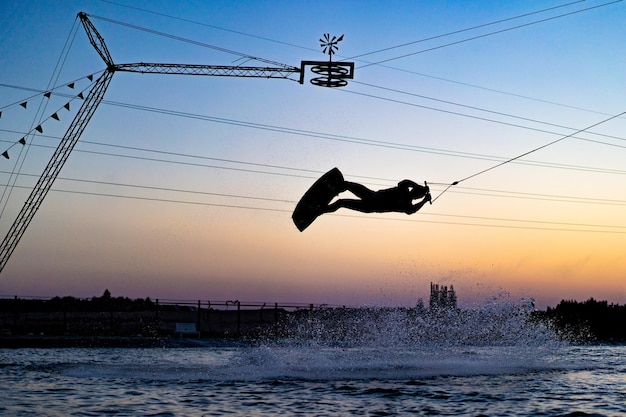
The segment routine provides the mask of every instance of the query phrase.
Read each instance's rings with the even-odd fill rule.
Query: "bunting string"
[[[5,159],[10,159],[9,151],[15,146],[19,144],[25,146],[27,142],[27,138],[36,131],[41,135],[43,132],[43,126],[46,121],[53,119],[57,121],[62,120],[58,113],[63,110],[70,111],[71,107],[71,102],[77,99],[84,100],[84,92],[88,89],[92,87],[94,75],[90,73],[90,75],[46,91],[42,91],[37,94],[30,97],[23,101],[19,101],[0,108],[3,109],[18,105],[25,109],[28,107],[28,102],[37,97],[40,96],[50,99],[54,90],[65,87],[75,90],[76,82],[86,78],[90,81],[90,84],[76,95],[70,96],[71,99],[45,119],[31,130],[4,150],[1,154]],[[2,115],[2,111],[0,111],[0,119]]]
[[[52,75],[43,93],[44,95],[39,101],[39,105],[35,112],[35,116],[30,126],[30,135],[35,125],[43,132],[42,124],[45,120],[43,118],[47,112],[47,107],[50,102],[49,98],[45,94],[50,91],[50,97],[55,86],[63,86],[59,79],[79,28],[80,26],[79,19],[76,18],[60,54]],[[23,137],[24,141],[19,140],[15,143],[25,144],[27,146],[22,146],[13,166],[13,168],[7,182],[7,186],[3,188],[0,198],[0,217],[2,217],[8,204],[10,199],[20,172],[26,160],[30,146],[26,142],[26,137]],[[8,156],[8,149],[5,154]]]
[[[0,87],[15,88],[36,92],[36,94],[9,104],[0,107],[0,115],[2,115],[2,111],[12,107],[18,106],[18,105],[26,109],[29,102],[38,97],[42,96],[49,99],[54,92],[56,96],[57,95],[66,95],[60,93],[57,91],[63,88],[67,88],[74,89],[74,85],[84,79],[88,79],[91,84],[94,78],[98,73],[81,77],[70,82],[65,84],[60,85],[48,90],[40,90],[29,88],[16,87],[16,86],[0,83]]]

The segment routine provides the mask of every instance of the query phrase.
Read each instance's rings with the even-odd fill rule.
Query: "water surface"
[[[320,316],[305,317],[300,325],[291,322],[291,333],[279,340],[259,340],[248,343],[218,344],[207,342],[205,347],[132,349],[126,348],[0,349],[0,415],[13,416],[305,416],[478,415],[501,416],[626,416],[626,346],[582,345],[561,342],[539,325],[530,325],[518,310],[500,310],[496,312],[464,315],[464,319],[438,325],[411,318],[399,317],[397,311],[386,314],[353,314],[339,321]]]

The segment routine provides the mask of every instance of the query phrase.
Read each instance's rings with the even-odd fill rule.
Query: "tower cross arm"
[[[78,17],[80,20],[91,44],[109,68],[114,65],[113,60],[110,54],[103,38],[89,19],[87,14],[83,12],[79,12]]]
[[[286,66],[270,67],[240,66],[207,65],[199,64],[177,64],[147,63],[139,62],[141,63],[118,64],[113,66],[112,70],[117,71],[141,73],[190,75],[211,76],[250,77],[251,78],[277,78],[288,79],[291,75],[300,73],[301,69],[297,67]]]

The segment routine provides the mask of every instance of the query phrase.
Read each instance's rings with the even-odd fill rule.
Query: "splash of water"
[[[280,330],[281,338],[275,334],[249,343],[239,342],[219,344],[207,341],[205,348],[150,349],[129,350],[107,349],[84,349],[70,357],[57,356],[51,368],[47,365],[42,372],[59,369],[68,377],[131,378],[135,380],[179,382],[206,380],[225,382],[234,381],[325,381],[400,380],[417,382],[426,379],[454,376],[502,375],[550,371],[572,365],[566,363],[562,345],[546,325],[533,319],[533,304],[524,300],[515,303],[497,298],[468,309],[443,309],[435,310],[398,308],[314,309],[291,314]]]
[[[545,323],[532,319],[533,306],[531,300],[522,300],[516,303],[494,299],[470,309],[367,308],[323,309],[302,311],[291,315],[281,328],[282,337],[262,339],[254,349],[244,351],[234,359],[233,364],[244,374],[261,378],[284,377],[321,379],[350,378],[391,378],[408,379],[452,375],[485,375],[550,369],[555,366],[555,352],[562,344]]]
[[[495,299],[469,309],[443,308],[436,309],[414,308],[354,308],[306,310],[291,315],[281,328],[283,336],[292,343],[305,342],[350,347],[421,346],[427,346],[435,344],[448,346],[515,345],[544,344],[557,341],[556,335],[545,324],[532,318],[533,306],[532,300],[521,300],[517,303]]]

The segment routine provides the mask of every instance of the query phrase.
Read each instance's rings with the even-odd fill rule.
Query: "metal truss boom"
[[[118,72],[218,76],[287,79],[294,74],[299,74],[298,83],[303,84],[305,67],[312,66],[312,71],[320,76],[311,80],[312,84],[327,87],[342,87],[348,83],[344,80],[353,78],[354,63],[302,61],[300,68],[279,64],[275,67],[229,66],[182,64],[134,63],[126,64],[115,64],[102,37],[84,12],[79,12],[79,17],[91,44],[108,67],[95,82],[43,172],[4,239],[0,247],[0,273],[2,272],[10,257],[43,201],[97,108],[102,101],[114,73]]]
[[[83,103],[36,184],[4,239],[0,248],[0,272],[2,271],[26,229],[32,220],[73,149],[101,101],[112,78],[113,72],[105,71],[96,81]]]
[[[195,75],[208,76],[225,76],[238,77],[261,78],[277,78],[288,79],[291,74],[300,73],[301,69],[296,67],[264,67],[242,66],[226,66],[191,64],[170,64],[148,63],[132,63],[130,64],[121,64],[113,66],[113,70],[118,71],[142,73],[165,74]]]
[[[86,13],[82,12],[78,12],[78,16],[84,28],[89,40],[91,44],[101,57],[108,67],[111,67],[114,63],[102,36],[99,33],[93,24],[89,19]]]

